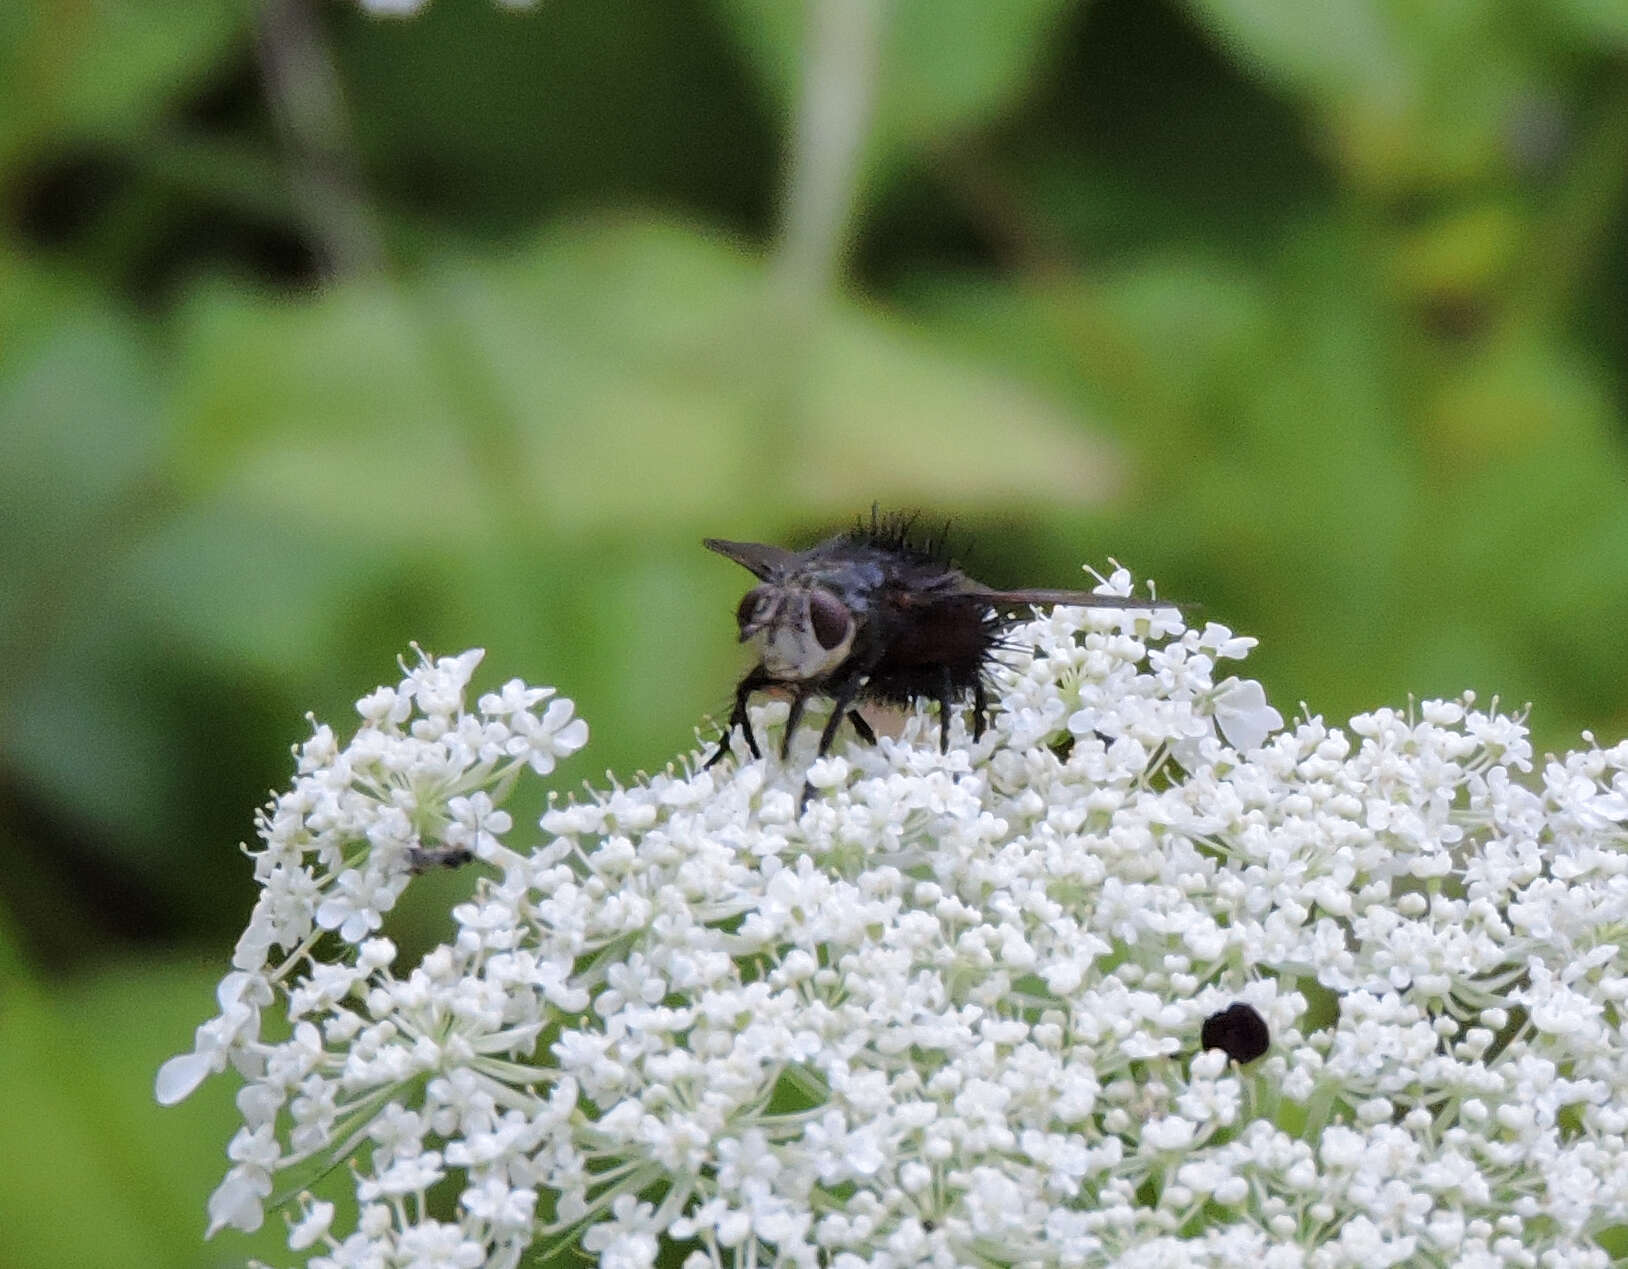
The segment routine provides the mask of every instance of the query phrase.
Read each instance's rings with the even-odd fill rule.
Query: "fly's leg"
[[[793,734],[801,721],[806,703],[810,693],[805,689],[798,689],[791,702],[780,749],[781,761],[787,761]]]
[[[754,759],[761,759],[762,755],[752,729],[747,711],[747,701],[752,693],[773,684],[772,680],[759,665],[741,679],[736,688],[734,706],[727,726],[719,742],[719,747],[704,765],[703,769],[710,769],[731,752],[732,733],[736,725],[740,727],[748,749]]]
[[[974,678],[973,712],[973,738],[975,742],[981,738],[988,722],[988,703],[985,683],[981,674]]]
[[[935,695],[940,711],[940,745],[941,753],[947,753],[949,744],[951,697],[953,686],[950,669],[947,665],[940,668],[940,674]]]
[[[850,709],[847,716],[855,731],[864,743],[874,746],[878,742],[874,731],[858,710]]]
[[[835,699],[832,711],[822,730],[816,754],[816,760],[826,755],[834,739],[836,732],[857,695],[869,671],[869,666],[847,676],[831,690]],[[814,793],[813,786],[805,779],[799,803],[799,813],[806,808]]]

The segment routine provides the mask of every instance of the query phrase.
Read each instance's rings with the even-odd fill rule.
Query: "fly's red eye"
[[[737,625],[744,630],[754,619],[765,596],[766,587],[759,586],[753,589],[743,596],[737,608]]]
[[[853,618],[848,609],[829,591],[814,589],[810,596],[810,620],[814,634],[821,647],[827,650],[835,649],[848,638],[853,624]]]

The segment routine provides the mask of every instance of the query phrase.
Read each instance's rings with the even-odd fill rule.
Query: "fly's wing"
[[[1010,590],[993,590],[977,585],[950,595],[938,597],[938,602],[955,601],[980,603],[993,607],[1026,605],[1043,606],[1072,606],[1113,609],[1168,610],[1187,611],[1193,606],[1160,599],[1108,595],[1087,591],[1061,589],[1029,588]]]
[[[730,559],[748,569],[761,580],[769,580],[772,574],[785,572],[791,562],[797,558],[798,553],[774,545],[707,538],[702,540],[705,547]]]

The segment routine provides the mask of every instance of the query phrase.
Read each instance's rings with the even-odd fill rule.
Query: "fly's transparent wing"
[[[769,580],[772,574],[785,571],[791,562],[797,558],[798,553],[774,545],[707,538],[702,540],[705,547],[732,560],[746,568],[762,580]]]
[[[1160,599],[1106,595],[1089,591],[1043,588],[1026,588],[1011,590],[991,590],[980,587],[959,593],[955,598],[966,601],[979,602],[996,607],[1024,605],[1045,606],[1072,606],[1115,609],[1164,610],[1186,611],[1193,606]]]

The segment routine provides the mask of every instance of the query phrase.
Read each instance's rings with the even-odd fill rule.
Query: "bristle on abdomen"
[[[842,538],[846,541],[895,553],[916,564],[953,566],[955,562],[949,546],[951,522],[947,520],[935,530],[918,530],[920,512],[893,512],[883,515],[874,503],[868,521],[862,516]]]

